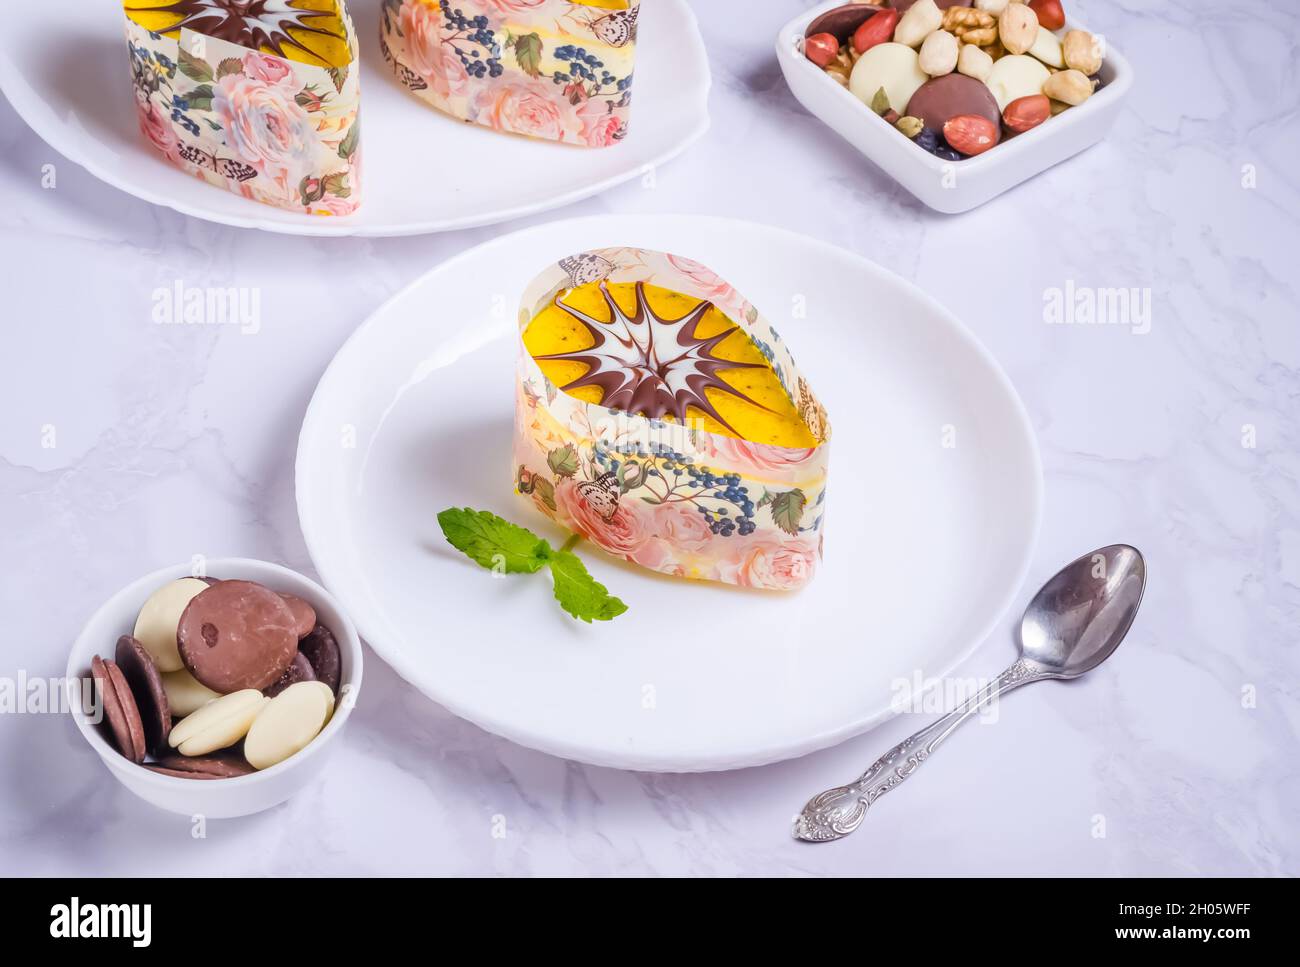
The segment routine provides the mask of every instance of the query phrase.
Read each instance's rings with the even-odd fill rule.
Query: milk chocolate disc
[[[337,695],[340,687],[341,671],[341,652],[338,644],[330,629],[323,625],[318,624],[309,635],[299,643],[299,649],[308,659],[315,674],[316,679],[326,684]]]
[[[810,37],[820,33],[829,33],[836,37],[842,44],[848,41],[861,24],[883,7],[883,3],[858,3],[849,3],[826,12],[815,18],[808,26],[805,36]]]
[[[316,624],[316,616],[313,607],[303,599],[291,594],[280,592],[279,596],[288,604],[294,616],[297,627],[296,633],[300,640],[312,631]]]
[[[118,641],[115,652],[115,660],[133,696],[142,721],[147,750],[155,751],[166,746],[166,739],[172,724],[170,707],[160,673],[151,655],[137,639],[129,635],[123,635]]]
[[[142,763],[146,750],[143,724],[131,693],[120,670],[115,663],[96,656],[92,660],[92,675],[99,685],[104,717],[116,747],[124,756],[136,763]]]
[[[152,766],[157,771],[173,775],[178,774],[188,778],[230,778],[251,774],[256,770],[237,752],[231,751],[199,756],[184,756],[174,752],[158,756]]]
[[[300,651],[295,656],[289,667],[278,680],[262,692],[268,697],[274,697],[291,685],[301,681],[315,681],[316,677],[312,665],[306,656]]]
[[[297,626],[292,610],[278,594],[254,582],[238,580],[225,580],[209,587],[191,600],[182,614],[177,632],[178,648],[184,665],[199,682],[222,694],[247,689],[261,690],[276,681],[287,669],[297,651]]]
[[[209,774],[171,769],[151,763],[147,763],[145,768],[158,774],[183,779],[212,780],[225,777]]]
[[[1001,127],[1001,113],[994,95],[983,82],[963,74],[953,73],[931,79],[919,87],[908,102],[906,114],[921,119],[926,128],[941,134],[944,124],[953,117],[961,115],[976,115],[987,118],[1000,133]]]

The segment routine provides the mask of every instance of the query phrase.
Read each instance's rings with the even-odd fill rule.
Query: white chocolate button
[[[245,759],[256,769],[265,769],[288,758],[308,745],[323,728],[332,711],[333,697],[328,687],[319,682],[299,682],[290,686],[269,701],[256,717],[248,731],[244,745]]]
[[[1043,85],[1051,74],[1047,68],[1035,58],[1026,54],[1003,56],[995,61],[986,82],[996,101],[1000,110],[1005,109],[1006,105],[1020,97],[1041,94]]]
[[[231,746],[245,736],[258,715],[270,700],[254,689],[245,689],[219,697],[184,718],[174,726],[168,738],[169,745],[184,755],[201,755]]]
[[[191,599],[209,587],[204,581],[194,578],[184,578],[169,583],[155,591],[146,601],[138,615],[133,632],[134,637],[139,640],[154,660],[160,672],[174,672],[184,667],[177,648],[176,632],[181,615]]]
[[[1062,43],[1052,31],[1040,26],[1033,43],[1027,53],[1047,65],[1059,69],[1064,69],[1066,65],[1064,60]]]
[[[185,669],[162,674],[162,682],[171,712],[177,718],[188,716],[209,702],[221,697],[219,693],[201,684]]]
[[[862,55],[854,67],[850,77],[850,92],[870,106],[877,91],[884,87],[891,108],[900,114],[904,113],[912,94],[930,78],[920,67],[918,53],[910,47],[893,42],[877,44]]]

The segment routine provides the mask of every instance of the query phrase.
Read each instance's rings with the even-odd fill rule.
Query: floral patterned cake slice
[[[827,417],[774,330],[742,296],[708,269],[683,257],[639,249],[608,249],[566,258],[543,274],[526,292],[520,318],[519,384],[515,441],[516,487],[538,510],[618,557],[669,575],[789,591],[810,581],[820,558],[829,440]]]
[[[172,164],[210,183],[267,205],[317,215],[349,215],[360,205],[359,82],[356,34],[342,0],[124,0],[127,37],[140,126],[147,140]]]
[[[499,131],[591,147],[610,147],[623,139],[627,132],[640,0],[381,0],[381,51],[402,85],[419,98],[451,116]]]

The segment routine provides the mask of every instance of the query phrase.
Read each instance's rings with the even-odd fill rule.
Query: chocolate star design
[[[174,0],[169,4],[157,7],[124,7],[129,12],[165,12],[182,16],[182,20],[169,28],[167,32],[187,28],[201,34],[256,50],[267,47],[283,58],[286,46],[299,49],[315,56],[320,56],[288,34],[290,28],[314,34],[342,39],[334,32],[311,26],[307,19],[332,16],[332,12],[300,9],[292,6],[285,0]]]
[[[704,412],[731,432],[736,433],[705,394],[710,388],[772,412],[719,378],[716,373],[725,369],[765,368],[763,364],[738,362],[713,355],[717,346],[739,328],[734,325],[713,336],[698,336],[699,325],[713,304],[706,300],[680,319],[666,319],[655,314],[647,302],[643,283],[636,283],[636,310],[630,317],[619,307],[604,282],[599,285],[612,318],[605,323],[563,303],[557,294],[555,305],[583,324],[593,339],[593,346],[580,350],[534,357],[539,360],[583,362],[589,368],[583,375],[559,388],[564,391],[593,386],[601,389],[603,406],[658,420],[669,415],[686,424],[688,406]]]

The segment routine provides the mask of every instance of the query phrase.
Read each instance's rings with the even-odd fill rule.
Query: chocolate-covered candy
[[[161,675],[151,655],[139,640],[129,635],[123,635],[118,640],[115,651],[115,662],[122,674],[134,699],[142,722],[146,748],[153,751],[166,747],[166,738],[171,729],[172,721],[169,701],[164,688]]]
[[[153,763],[145,763],[144,768],[158,774],[175,778],[186,779],[211,780],[218,779],[223,777],[214,775],[191,772],[163,767]]]
[[[116,663],[94,656],[91,665],[92,675],[98,686],[103,707],[103,715],[116,748],[127,758],[136,763],[143,762],[146,750],[144,730],[140,715],[129,687]]]
[[[846,4],[826,12],[815,18],[806,29],[805,37],[809,37],[822,33],[833,34],[842,45],[848,40],[862,23],[883,7],[884,3],[865,3],[858,2]]]
[[[189,602],[181,616],[177,633],[178,649],[185,666],[199,682],[222,694],[247,689],[261,690],[274,683],[288,668],[298,650],[297,622],[289,605],[276,593],[252,581],[227,580],[208,587]]]
[[[238,752],[230,751],[198,756],[186,756],[175,753],[160,755],[150,767],[159,772],[186,778],[231,778],[250,774],[256,771]]]
[[[289,667],[278,680],[262,692],[268,697],[274,697],[291,685],[301,681],[317,681],[312,665],[306,656],[300,651],[294,658]]]
[[[315,674],[316,679],[326,684],[337,695],[339,691],[341,676],[341,651],[335,638],[328,627],[318,624],[309,635],[300,642],[298,647],[308,660]]]
[[[281,592],[278,594],[288,605],[294,616],[297,636],[300,640],[310,633],[316,625],[316,615],[312,606],[302,599],[292,594]]]
[[[1001,113],[997,101],[987,86],[974,78],[954,73],[930,79],[919,87],[911,96],[905,113],[922,121],[926,129],[939,133],[951,118],[962,115],[974,115],[986,118],[1000,129]]]

